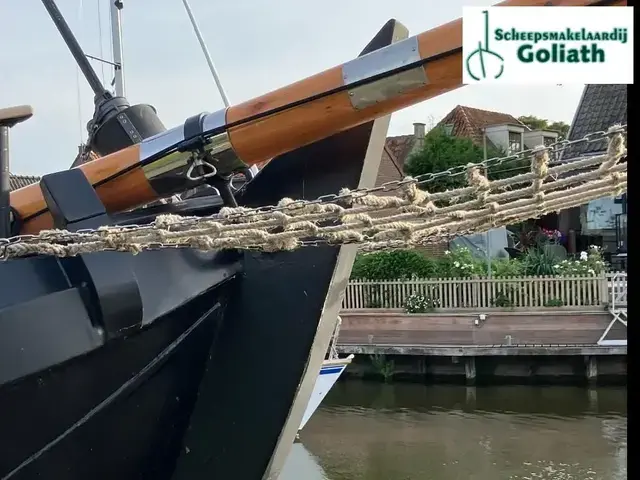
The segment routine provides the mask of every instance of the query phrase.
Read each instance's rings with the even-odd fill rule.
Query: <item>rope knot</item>
[[[469,185],[473,187],[479,203],[482,205],[486,202],[491,188],[489,180],[482,174],[480,168],[473,164],[469,164],[467,171],[467,180]]]
[[[345,224],[356,224],[360,223],[360,224],[369,228],[373,226],[373,219],[368,215],[363,213],[355,214],[348,214],[348,210],[347,213],[341,216],[341,221]]]
[[[613,196],[618,197],[624,193],[625,189],[624,179],[623,175],[619,172],[614,172],[610,174],[611,183],[616,188]]]
[[[425,202],[428,202],[430,198],[430,194],[427,192],[419,189],[415,180],[411,177],[405,177],[402,182],[407,182],[402,185],[401,189],[404,197],[412,204],[419,205]]]
[[[289,225],[292,219],[290,216],[280,211],[273,211],[270,216],[274,219],[278,221],[281,226],[285,228]]]
[[[531,160],[531,172],[535,174],[537,178],[532,183],[532,188],[535,193],[540,190],[544,181],[548,174],[549,154],[547,149],[543,147],[537,147],[537,149]]]
[[[348,206],[352,206],[353,202],[353,197],[350,189],[345,187],[340,190],[339,193],[340,200],[346,205]]]
[[[531,167],[531,171],[540,179],[544,179],[548,174],[548,165],[550,160],[549,155],[548,149],[543,146],[539,146],[534,149],[534,154],[532,158]]]
[[[166,214],[157,216],[154,222],[155,227],[161,229],[167,230],[171,228],[169,227],[182,223],[183,217],[179,215],[171,214]]]
[[[624,136],[620,133],[615,133],[609,140],[607,151],[607,156],[613,159],[617,162],[620,158],[624,156],[626,152],[625,141]]]

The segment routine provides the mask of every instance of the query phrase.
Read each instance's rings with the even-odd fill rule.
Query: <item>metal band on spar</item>
[[[204,113],[189,118],[185,123],[137,144],[78,167],[83,171],[94,187],[109,212],[126,210],[185,190],[203,182],[185,175],[195,147],[202,146],[216,158],[216,168],[229,172],[267,160],[462,86],[462,20],[458,19],[251,100],[213,113]],[[36,232],[53,226],[39,185],[35,184],[11,192],[11,205],[24,222],[22,233]],[[497,6],[570,6],[627,5],[627,1],[567,0],[506,0]]]

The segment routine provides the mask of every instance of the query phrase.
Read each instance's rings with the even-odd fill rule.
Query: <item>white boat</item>
[[[341,375],[349,364],[353,361],[354,355],[350,355],[345,358],[339,358],[335,345],[338,336],[341,320],[338,316],[338,322],[336,326],[329,351],[329,358],[324,361],[317,379],[314,386],[311,397],[305,411],[298,431],[301,431]]]

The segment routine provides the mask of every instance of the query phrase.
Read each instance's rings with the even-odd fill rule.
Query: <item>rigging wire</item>
[[[76,62],[75,71],[76,69],[76,80],[77,102],[77,109],[79,132],[79,145],[82,145],[83,141],[83,135],[82,112],[82,101],[80,77],[80,69]],[[83,14],[83,0],[79,0],[77,15],[77,19],[80,24],[82,24]]]
[[[102,23],[101,10],[100,6],[101,4],[101,0],[96,0],[97,4],[98,29],[99,43],[99,54],[101,59],[104,59],[103,36],[102,29]],[[104,61],[100,61],[101,73],[101,77],[103,85],[105,85],[105,80]]]
[[[110,21],[109,23],[111,31],[109,37],[109,44],[111,55],[111,59],[112,65],[115,65],[114,42],[113,36],[113,32],[114,26],[111,21],[111,11],[109,11],[110,17]],[[113,87],[115,95],[116,70],[118,68],[114,66],[113,69],[113,76],[109,84],[109,86]],[[113,8],[111,5],[109,9]],[[106,83],[105,86],[106,88]]]

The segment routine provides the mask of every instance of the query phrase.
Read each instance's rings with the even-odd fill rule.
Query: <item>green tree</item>
[[[451,168],[466,165],[470,163],[481,163],[484,159],[484,153],[483,148],[475,144],[468,138],[454,136],[447,134],[443,128],[437,127],[428,132],[425,137],[423,147],[408,158],[404,168],[406,175],[414,176],[445,171]],[[423,186],[432,193],[466,186],[466,177],[464,173],[453,176],[448,175],[439,177]],[[514,175],[514,169],[518,169],[523,166],[520,162],[511,161],[489,167],[489,179],[496,179]],[[505,156],[504,152],[490,145],[487,149],[487,159]]]
[[[548,129],[550,130],[559,132],[559,140],[561,140],[565,139],[568,135],[570,129],[570,125],[564,122],[560,121],[556,122],[553,122],[549,124]]]
[[[565,139],[568,134],[571,125],[561,121],[556,121],[549,123],[549,121],[532,115],[527,115],[525,116],[520,116],[518,120],[533,130],[551,130],[559,133],[559,140]]]

